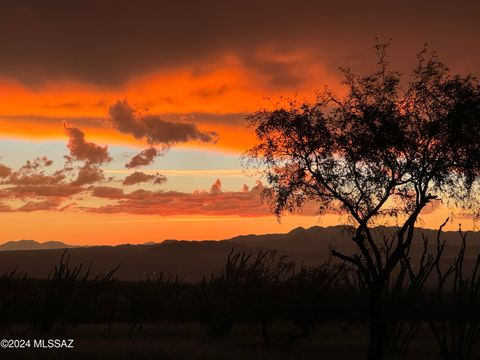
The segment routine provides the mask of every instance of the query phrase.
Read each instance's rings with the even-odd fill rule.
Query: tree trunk
[[[383,295],[383,286],[375,286],[370,290],[369,309],[369,335],[368,360],[383,360],[385,355],[386,341],[386,324],[384,312]]]

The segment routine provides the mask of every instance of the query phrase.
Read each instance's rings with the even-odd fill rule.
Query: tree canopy
[[[258,143],[245,154],[246,160],[262,168],[268,184],[263,193],[271,202],[273,211],[279,218],[284,212],[298,209],[307,201],[317,201],[319,214],[331,208],[346,213],[356,224],[356,231],[352,238],[357,247],[357,253],[347,254],[335,249],[333,255],[356,266],[369,288],[370,338],[369,359],[383,359],[387,323],[383,309],[389,280],[394,270],[407,255],[414,236],[414,229],[419,216],[428,203],[441,200],[444,205],[478,216],[480,191],[480,82],[472,75],[453,75],[434,53],[428,52],[426,48],[417,55],[418,60],[408,80],[404,80],[401,73],[391,69],[388,61],[386,44],[377,44],[378,69],[368,76],[355,75],[349,68],[342,68],[347,95],[340,97],[327,89],[313,103],[290,101],[288,106],[279,106],[273,110],[261,110],[247,117],[255,130]],[[391,239],[380,241],[372,235],[371,229],[377,218],[395,218],[400,225]]]
[[[287,106],[271,110],[262,110],[250,115],[248,119],[255,129],[258,142],[245,156],[263,168],[270,187],[265,193],[272,201],[274,214],[278,215],[301,206],[306,199],[318,200],[320,212],[332,207],[343,210],[359,223],[369,224],[377,216],[412,215],[418,212],[430,201],[437,198],[466,210],[473,210],[480,172],[480,82],[471,75],[451,75],[449,69],[433,54],[424,49],[418,56],[418,62],[411,74],[405,90],[402,86],[402,77],[399,71],[390,70],[386,52],[387,45],[376,45],[379,70],[367,76],[357,76],[348,69],[342,69],[345,76],[344,84],[349,91],[345,97],[339,98],[331,91],[325,91],[312,103],[291,101]]]

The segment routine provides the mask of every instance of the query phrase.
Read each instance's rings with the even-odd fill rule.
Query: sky
[[[78,244],[140,243],[168,239],[222,239],[240,234],[286,232],[296,227],[325,226],[347,222],[345,218],[333,213],[318,217],[312,209],[286,216],[279,222],[258,196],[266,184],[259,174],[242,167],[241,155],[255,143],[254,130],[248,126],[245,117],[258,110],[275,106],[283,97],[310,100],[326,86],[342,93],[340,65],[362,74],[372,70],[375,64],[373,48],[374,38],[391,42],[391,64],[406,74],[414,63],[416,54],[426,42],[454,72],[480,74],[479,5],[476,1],[441,2],[426,0],[421,2],[268,0],[260,1],[35,1],[0,1],[0,241],[24,239],[55,240]],[[450,212],[445,208],[435,205],[422,218],[421,226],[436,228]],[[454,230],[461,221],[465,229],[474,226],[469,220],[456,218],[447,225]]]

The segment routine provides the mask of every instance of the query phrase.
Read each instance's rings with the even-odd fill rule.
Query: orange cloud
[[[62,197],[67,198],[86,190],[79,186],[68,184],[59,184],[57,185],[27,185],[11,187],[7,189],[7,193],[9,196],[27,198],[57,197]]]
[[[89,212],[115,214],[124,213],[142,215],[176,216],[187,215],[256,217],[271,216],[269,204],[263,202],[260,196],[264,185],[260,182],[249,191],[243,186],[241,191],[222,191],[221,182],[218,178],[212,185],[209,191],[202,190],[189,193],[170,191],[151,191],[140,189],[126,194],[122,189],[110,187],[95,187],[92,191],[92,196],[110,200],[108,204],[102,206],[82,208]],[[299,213],[304,216],[312,216],[316,214],[318,208],[315,202],[306,202]]]
[[[0,178],[4,178],[8,177],[11,173],[12,172],[11,168],[8,167],[2,164],[0,164]]]
[[[166,181],[166,177],[157,173],[155,174],[146,174],[142,172],[136,171],[135,172],[131,174],[124,178],[122,182],[123,185],[132,185],[145,182],[152,182],[155,184],[161,184],[165,182]]]
[[[67,121],[75,127],[81,127],[93,140],[111,143],[140,144],[128,134],[122,134],[105,125],[104,120],[109,117],[108,107],[119,99],[128,98],[128,102],[146,116],[159,113],[159,118],[167,122],[174,118],[176,121],[193,123],[197,127],[196,134],[207,134],[210,130],[218,133],[220,140],[216,145],[206,143],[200,146],[210,146],[238,151],[246,148],[253,140],[252,130],[246,128],[244,118],[246,114],[265,106],[273,105],[271,100],[264,99],[267,95],[274,99],[284,95],[291,96],[295,93],[311,96],[315,90],[322,89],[324,84],[336,84],[336,73],[334,77],[319,65],[306,62],[301,67],[305,80],[295,88],[271,86],[269,75],[256,68],[249,67],[234,55],[227,55],[200,72],[192,66],[157,72],[131,79],[120,87],[105,88],[69,81],[55,81],[46,83],[40,88],[32,89],[13,81],[0,80],[0,91],[2,95],[0,106],[0,135],[38,139],[63,137],[62,121]],[[195,141],[197,137],[189,137]]]
[[[55,185],[65,181],[67,169],[56,170],[51,174],[46,174],[44,169],[51,166],[53,162],[45,157],[39,157],[32,161],[28,161],[21,167],[15,171],[3,165],[0,165],[0,169],[2,172],[2,176],[0,176],[3,179],[0,184],[19,185]]]

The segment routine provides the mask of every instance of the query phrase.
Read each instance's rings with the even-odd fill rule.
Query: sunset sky
[[[297,226],[330,225],[345,222],[345,218],[332,213],[319,218],[308,208],[301,214],[285,216],[280,224],[260,202],[259,194],[265,184],[258,174],[243,170],[240,155],[255,143],[253,129],[247,127],[245,116],[257,110],[274,106],[283,96],[310,100],[326,86],[341,93],[339,66],[349,66],[356,72],[365,73],[376,65],[372,48],[374,37],[391,41],[391,63],[406,74],[415,61],[415,55],[426,42],[454,72],[480,74],[479,2],[295,1],[28,1],[0,1],[0,242],[19,239],[56,240],[77,244],[141,243],[166,239],[218,239],[249,233],[286,232]],[[450,212],[441,206],[433,206],[422,218],[422,227],[437,227]],[[461,222],[465,228],[473,227],[471,221],[457,217],[448,226],[453,229]]]

